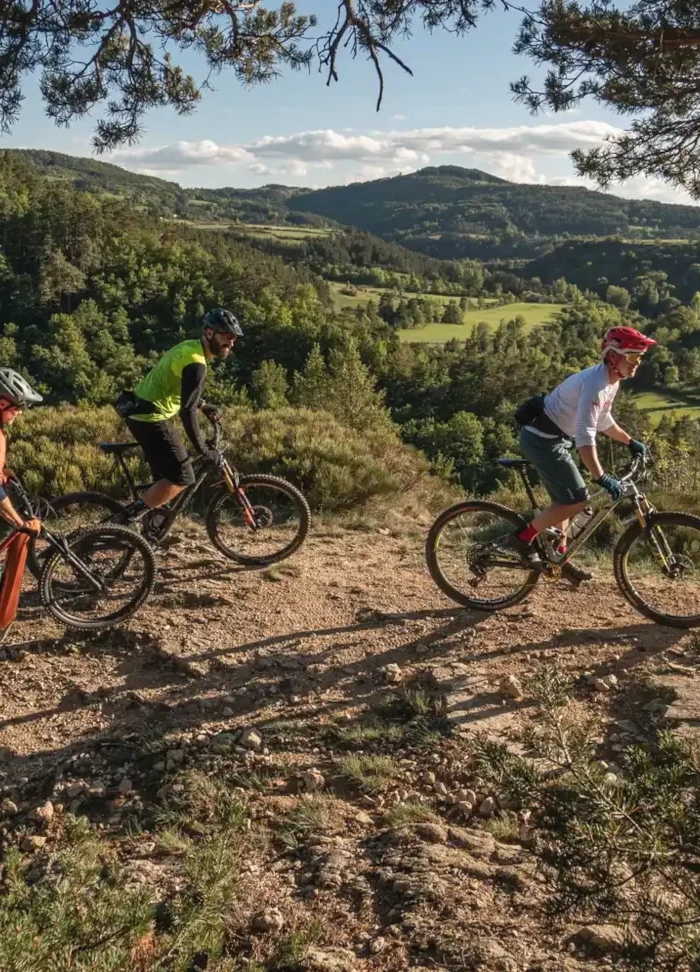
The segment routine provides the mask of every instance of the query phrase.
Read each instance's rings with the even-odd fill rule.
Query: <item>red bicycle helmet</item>
[[[658,342],[646,336],[639,331],[630,327],[620,326],[609,329],[604,336],[601,346],[601,350],[604,357],[610,350],[623,354],[627,352],[644,353]]]

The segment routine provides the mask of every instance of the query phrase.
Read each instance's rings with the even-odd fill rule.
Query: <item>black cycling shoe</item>
[[[593,573],[577,566],[574,562],[570,561],[562,566],[562,576],[573,584],[577,586],[582,582],[591,581],[593,578]]]
[[[149,508],[140,500],[136,500],[129,504],[111,518],[111,521],[117,524],[129,526],[139,521],[147,514],[151,512]]]

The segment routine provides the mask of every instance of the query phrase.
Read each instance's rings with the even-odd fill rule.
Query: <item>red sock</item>
[[[566,542],[564,542],[559,545],[556,552],[562,555],[566,554],[567,550],[567,546]]]
[[[527,543],[532,543],[537,535],[539,531],[531,525],[530,525],[518,533],[518,538],[523,541]]]

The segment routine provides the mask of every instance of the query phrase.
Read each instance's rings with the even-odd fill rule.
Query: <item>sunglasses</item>
[[[627,361],[633,364],[639,363],[644,355],[644,352],[622,352]]]

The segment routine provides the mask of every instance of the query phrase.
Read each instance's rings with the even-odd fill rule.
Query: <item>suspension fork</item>
[[[650,517],[656,510],[643,493],[635,496],[636,504],[636,513],[640,526],[647,532],[652,549],[657,559],[663,564],[664,568],[668,570],[669,560],[674,556],[662,531],[650,524]]]
[[[235,495],[242,509],[244,520],[251,529],[258,530],[258,525],[255,516],[254,508],[248,499],[243,488],[240,484],[240,480],[237,471],[232,469],[226,461],[222,468],[225,483],[229,493]]]

